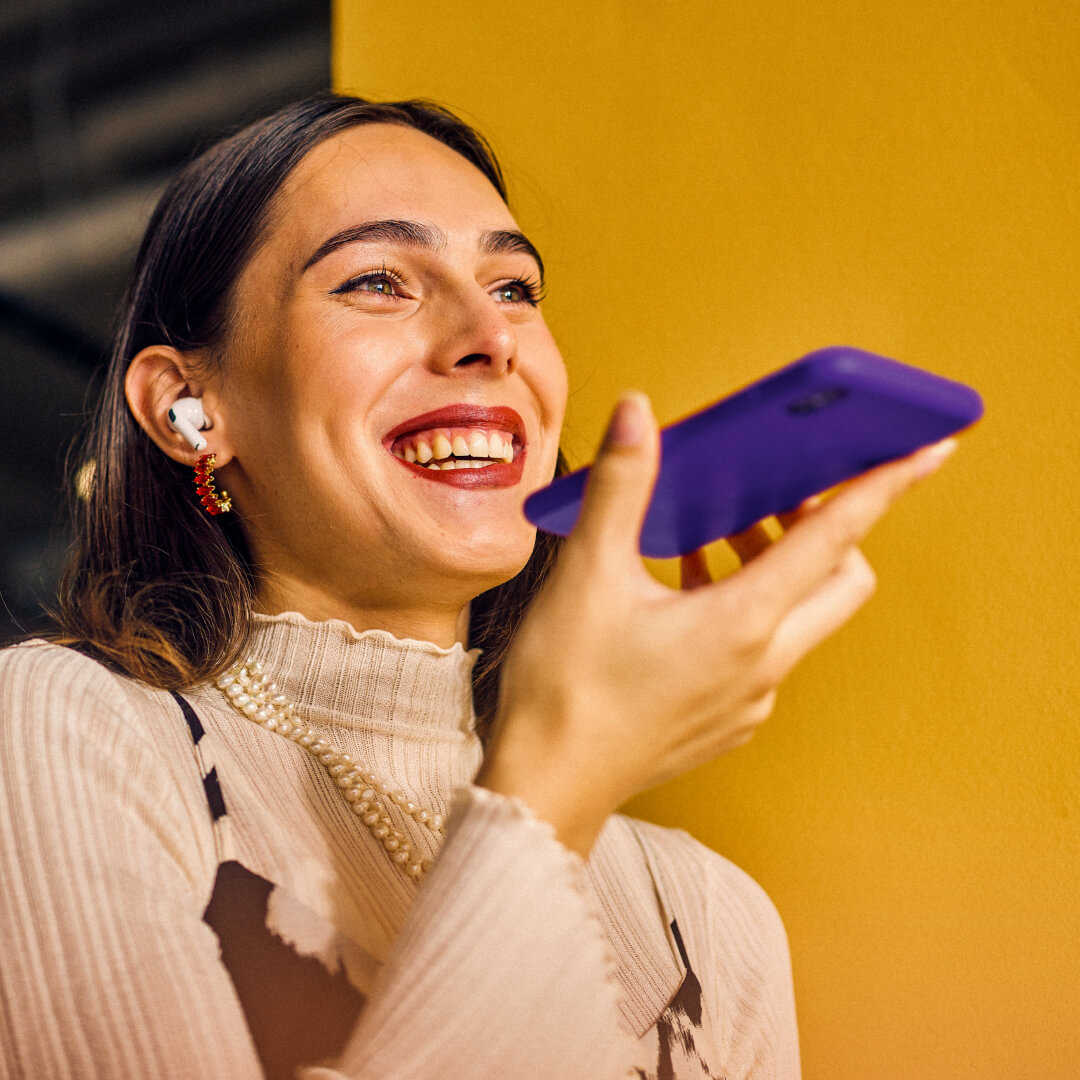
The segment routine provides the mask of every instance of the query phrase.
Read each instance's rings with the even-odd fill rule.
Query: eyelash
[[[408,289],[408,284],[403,274],[384,264],[380,269],[362,274],[345,282],[331,291],[333,295],[359,291],[362,286],[370,282],[382,280],[388,281],[396,288]],[[523,294],[523,299],[519,301],[503,301],[510,304],[527,304],[535,307],[544,299],[545,293],[539,277],[535,275],[528,278],[518,278],[500,285],[499,290],[514,287],[520,288]]]
[[[340,294],[357,291],[364,284],[380,280],[388,280],[396,288],[408,288],[407,282],[401,274],[384,265],[379,269],[362,274],[345,282],[331,291],[332,294]]]
[[[524,294],[524,299],[520,302],[536,306],[543,300],[546,294],[541,280],[537,274],[526,278],[518,278],[499,287],[504,288],[516,286],[521,288]]]

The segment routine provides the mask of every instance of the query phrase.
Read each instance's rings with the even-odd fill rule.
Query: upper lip
[[[416,416],[402,422],[385,435],[383,442],[388,446],[396,439],[408,433],[442,427],[467,427],[508,432],[512,434],[519,446],[525,443],[525,424],[519,414],[511,408],[503,406],[485,406],[469,404],[459,404],[445,407]]]

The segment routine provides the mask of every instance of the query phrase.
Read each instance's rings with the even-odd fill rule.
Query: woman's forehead
[[[274,225],[294,234],[290,240],[297,241],[304,235],[320,243],[326,234],[362,221],[377,218],[410,218],[431,221],[447,233],[495,228],[516,228],[513,217],[495,188],[476,166],[438,140],[403,125],[371,124],[348,128],[314,147],[286,180],[275,202]]]

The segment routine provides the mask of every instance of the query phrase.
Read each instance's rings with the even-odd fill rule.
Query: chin
[[[442,552],[444,559],[441,569],[446,576],[456,578],[466,585],[471,598],[510,580],[519,574],[530,558],[535,544],[535,533],[509,546],[506,542],[470,546],[458,551],[455,558],[445,561],[446,551]]]

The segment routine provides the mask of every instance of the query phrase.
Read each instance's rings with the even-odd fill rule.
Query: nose
[[[516,365],[518,344],[516,330],[496,300],[482,288],[475,286],[470,288],[456,291],[445,299],[445,309],[440,318],[443,328],[432,354],[432,367],[441,373],[450,374],[470,370],[475,374],[504,375],[513,371]]]

